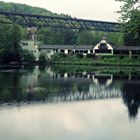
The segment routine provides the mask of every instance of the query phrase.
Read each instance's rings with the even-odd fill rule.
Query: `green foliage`
[[[92,45],[94,40],[93,39],[93,34],[91,32],[87,31],[84,30],[84,31],[79,32],[77,40],[77,44],[88,45]]]
[[[123,42],[123,38],[122,34],[116,34],[103,32],[89,31],[84,31],[60,29],[48,28],[46,29],[41,29],[37,31],[37,40],[42,42],[42,44],[55,45],[71,45],[75,44],[86,45],[94,45],[98,43],[102,38],[103,37],[107,37],[107,40],[113,43],[114,44],[121,45],[122,47]],[[51,16],[56,16],[67,17],[71,17],[68,15],[60,14],[62,15],[55,14],[47,10],[41,8],[33,7],[24,4],[10,3],[0,2],[0,10],[4,10],[7,11],[24,13],[33,14],[37,14]],[[26,29],[22,28],[21,29],[21,36],[22,40],[26,40],[28,38]],[[60,23],[63,24],[63,23],[64,22]]]
[[[7,63],[11,62],[12,61],[16,61],[20,62],[21,60],[21,50],[22,52],[20,44],[21,38],[21,31],[19,26],[14,24],[9,26],[10,25],[6,26],[8,25],[2,25],[1,23],[0,28],[0,37],[1,35],[0,42],[0,58],[2,62]]]
[[[43,53],[39,55],[39,63],[41,64],[45,64],[47,61],[45,54],[44,55]]]
[[[27,28],[26,30],[26,28],[22,28],[21,26],[21,36],[22,40],[28,40]]]
[[[25,61],[35,61],[35,57],[33,53],[27,50],[23,50],[22,53],[22,60]]]
[[[95,54],[88,54],[87,53],[86,58],[96,58]]]
[[[37,36],[37,38],[40,42],[41,40],[43,44],[52,45],[57,45],[55,44],[60,45],[64,45],[62,44],[69,45],[74,44],[76,43],[76,39],[77,35],[76,37],[76,32],[72,31],[72,30],[56,29],[48,28],[50,29],[42,29],[38,31]]]
[[[122,4],[121,9],[119,12],[121,13],[121,20],[123,23],[123,28],[122,28],[124,33],[125,43],[127,45],[135,46],[139,46],[140,44],[140,19],[139,21],[140,17],[140,9],[139,11],[140,6],[137,6],[139,1],[137,0],[115,0],[118,1],[123,2],[123,6]]]
[[[77,56],[75,57],[79,58],[83,58],[83,54],[80,53],[75,55]]]
[[[60,61],[58,60],[63,60],[68,56],[66,54],[62,53],[55,53],[52,57],[52,61],[58,61],[56,60]]]
[[[81,56],[76,57],[74,56],[68,56],[62,59],[58,58],[60,59],[56,59],[52,61],[56,63],[54,64],[59,64],[63,65],[61,64],[67,65],[65,64],[70,65],[94,65],[98,66],[102,65],[102,66],[104,65],[109,66],[107,65],[114,66],[136,66],[136,65],[140,66],[140,59],[138,59],[138,55],[136,58],[136,56],[132,56],[132,58],[128,58],[130,57],[127,55],[126,56],[122,55],[119,56],[115,55],[111,56],[113,55],[108,55],[110,56],[98,56],[94,57],[94,60],[91,56],[91,58],[83,57],[81,59]]]
[[[9,28],[11,27],[0,23],[0,48],[2,49],[6,48],[4,47],[7,46],[7,43],[9,39],[8,39],[7,35],[9,34]]]
[[[140,45],[140,11],[138,10],[134,10],[131,15],[130,20],[126,23],[124,27],[126,28],[124,28],[125,34],[125,41],[127,45],[136,45],[136,46]]]
[[[121,15],[120,19],[122,22],[126,22],[131,18],[131,14],[133,10],[138,8],[140,7],[135,5],[138,3],[138,0],[115,0],[123,3],[122,7],[121,5],[121,9],[122,10],[118,11]]]
[[[51,16],[49,15],[55,15],[53,13],[47,10],[42,8],[34,7],[24,4],[13,3],[11,2],[12,3],[7,3],[0,1],[0,10],[7,11],[16,12],[23,13],[34,14],[47,15]]]

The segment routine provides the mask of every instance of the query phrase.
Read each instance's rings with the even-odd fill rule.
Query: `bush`
[[[27,50],[23,50],[22,55],[23,55],[23,59],[21,60],[26,61],[35,61],[36,58],[35,57],[33,53]]]
[[[124,59],[124,56],[122,55],[119,56],[120,59]]]
[[[67,57],[68,56],[64,53],[56,53],[52,56],[52,60],[60,60]]]
[[[140,57],[137,55],[132,55],[132,58],[136,59]]]
[[[41,64],[45,64],[47,61],[45,54],[40,54],[39,59],[39,63]]]
[[[95,54],[87,54],[86,57],[89,58],[95,58],[96,57]]]
[[[83,54],[80,53],[75,55],[77,56],[75,57],[79,58],[83,58]]]

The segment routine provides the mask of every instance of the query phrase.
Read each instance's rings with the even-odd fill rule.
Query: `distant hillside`
[[[42,8],[34,7],[24,4],[14,3],[9,2],[11,3],[9,3],[1,1],[0,2],[0,10],[4,11],[15,12],[21,13],[34,14],[40,15],[53,16],[67,16],[69,15],[60,14],[62,15],[57,14]]]

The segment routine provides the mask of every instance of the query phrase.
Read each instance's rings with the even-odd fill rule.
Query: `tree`
[[[130,17],[130,20],[125,24],[124,29],[125,35],[125,39],[126,45],[132,45],[139,46],[140,44],[140,19],[139,21],[140,17],[140,11],[136,10],[134,11],[133,11]]]
[[[43,65],[46,64],[47,61],[46,56],[45,54],[41,53],[39,56],[39,63]]]
[[[79,44],[84,45],[92,45],[94,41],[93,40],[93,36],[91,32],[87,31],[83,31],[79,32],[79,34],[77,40],[77,44],[78,44],[81,45]]]
[[[21,33],[20,26],[19,26],[15,24],[13,24],[10,29],[9,32],[9,37],[8,35],[9,40],[8,43],[9,43],[8,47],[9,51],[13,57],[12,56],[11,61],[21,61],[21,52],[22,52],[20,43],[21,41]]]
[[[133,11],[134,10],[139,9],[140,8],[139,4],[139,0],[115,0],[121,2],[124,4],[120,7],[121,9],[121,10],[117,12],[121,14],[121,18],[120,18],[122,22],[127,22],[130,18]]]
[[[9,28],[11,27],[3,24],[0,24],[0,50],[5,48],[6,45],[7,47],[8,39],[7,35],[9,34]]]
[[[125,41],[125,45],[133,45],[137,46],[140,45],[140,19],[139,21],[140,17],[140,12],[139,7],[140,9],[139,3],[140,1],[138,0],[115,0],[118,1],[123,2],[123,6],[122,6],[120,11],[118,12],[121,13],[121,21],[123,24],[123,28],[122,28],[124,35]]]
[[[44,43],[42,44],[53,45],[57,45],[55,44],[60,45],[64,44],[64,39],[61,33],[59,32],[55,29],[45,29],[38,31],[38,40],[42,41]]]
[[[8,63],[12,61],[19,61],[17,62],[21,61],[21,56],[22,50],[20,45],[21,39],[21,31],[19,26],[14,24],[12,25],[4,25],[0,24],[0,58],[3,63]]]
[[[23,50],[22,53],[23,62],[24,61],[35,61],[35,57],[33,53],[27,50]]]
[[[38,31],[37,36],[37,38],[40,42],[41,40],[43,44],[54,45],[71,45],[76,43],[76,40],[77,36],[76,32],[72,31],[73,30],[61,29],[52,29],[48,28],[50,29],[42,29]]]

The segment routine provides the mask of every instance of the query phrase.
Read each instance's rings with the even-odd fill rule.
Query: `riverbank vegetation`
[[[8,64],[12,62],[21,63],[23,61],[29,60],[30,61],[35,61],[35,57],[34,57],[33,53],[29,52],[28,50],[24,50],[21,48],[22,32],[22,28],[19,26],[15,24],[11,25],[6,25],[0,24],[0,63],[3,64]]]
[[[68,55],[70,56],[61,53],[59,54],[55,54],[52,58],[52,60],[51,60],[53,64],[61,64],[78,65],[101,65],[110,66],[108,65],[115,66],[140,66],[140,58],[139,56],[135,55],[131,57],[127,55],[117,55],[103,56],[89,55],[85,56],[81,54],[73,55]]]

